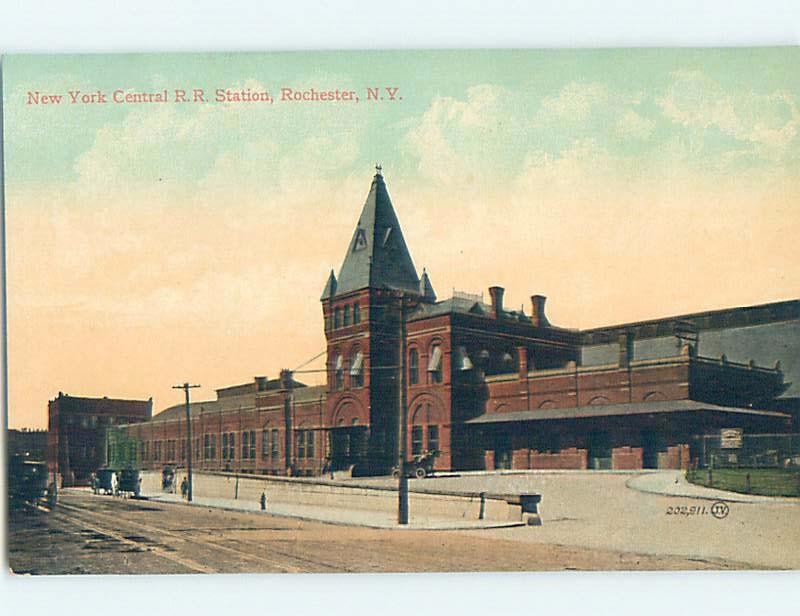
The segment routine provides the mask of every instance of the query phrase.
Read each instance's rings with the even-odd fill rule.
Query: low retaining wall
[[[202,472],[193,472],[193,495],[199,498],[214,498],[259,503],[262,492],[266,494],[267,503],[283,503],[353,510],[395,512],[397,507],[397,491],[391,488],[377,487],[358,487],[305,479]],[[523,521],[523,512],[518,500],[520,496],[436,491],[410,491],[409,496],[409,506],[411,514],[418,518],[472,520],[481,519],[498,522]],[[153,471],[142,471],[142,494],[146,496],[162,493],[161,474]],[[185,476],[185,471],[177,470],[175,484],[179,487]]]

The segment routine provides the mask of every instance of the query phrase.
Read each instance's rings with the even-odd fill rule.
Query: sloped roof
[[[337,282],[334,271],[331,270],[330,274],[325,286],[322,294],[319,300],[324,300],[328,299],[332,297],[336,294],[337,286]]]
[[[484,315],[488,316],[492,314],[492,306],[482,302],[460,297],[450,297],[452,298],[431,304],[421,304],[409,315],[409,320],[419,320],[452,313]],[[503,315],[506,320],[512,322],[531,323],[530,318],[521,311],[508,311],[504,310]]]
[[[401,230],[382,175],[379,171],[373,178],[371,187],[341,267],[335,293],[339,295],[365,288],[390,288],[419,293],[419,280]]]
[[[676,400],[602,405],[590,405],[578,407],[538,409],[534,410],[503,413],[488,413],[465,421],[469,424],[502,423],[520,421],[535,421],[616,416],[628,416],[633,415],[709,411],[726,413],[750,415],[780,419],[791,419],[790,415],[781,412],[758,410],[750,408],[724,406],[688,400]]]
[[[420,280],[419,289],[419,293],[423,300],[430,302],[436,302],[436,295],[429,278],[427,271],[423,268],[423,274]]]

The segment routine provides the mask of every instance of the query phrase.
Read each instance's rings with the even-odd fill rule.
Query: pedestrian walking
[[[186,478],[184,478],[181,483],[180,489],[181,491],[182,498],[186,498],[188,493],[188,483]]]
[[[266,505],[267,501],[265,491],[262,491],[261,498],[260,496],[260,501],[261,511],[266,511]]]

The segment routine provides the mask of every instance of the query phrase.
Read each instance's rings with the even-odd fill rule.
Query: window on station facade
[[[468,371],[473,368],[473,364],[471,360],[467,351],[466,347],[460,346],[458,349],[457,366],[459,371]]]
[[[351,356],[350,363],[351,366],[350,371],[350,383],[351,387],[356,388],[363,387],[364,382],[363,371],[363,353],[359,350],[355,350]]]
[[[235,460],[235,433],[232,432],[228,434],[228,460]]]
[[[439,425],[428,425],[428,442],[427,449],[431,451],[439,451]]]
[[[429,378],[431,383],[442,383],[442,350],[440,344],[434,344],[431,348],[431,350],[428,367]]]
[[[423,426],[412,426],[411,445],[412,443],[412,456],[417,456],[422,454],[423,450]]]
[[[419,353],[417,349],[411,349],[409,356],[409,382],[412,386],[419,382]]]
[[[262,430],[261,447],[261,458],[263,459],[268,457],[270,452],[270,448],[269,437],[270,433],[269,429],[265,428]]]
[[[299,430],[297,433],[297,455],[298,459],[310,459],[314,458],[315,452],[314,432],[311,430]]]
[[[344,373],[343,358],[341,355],[337,355],[335,359],[334,370],[334,387],[337,391],[343,389],[344,385]]]
[[[247,459],[254,460],[256,456],[256,432],[252,429],[249,433],[249,455]]]
[[[242,435],[241,442],[241,459],[245,460],[249,459],[249,452],[250,446],[249,448],[250,443],[248,433],[247,431],[243,431],[241,437]]]
[[[357,302],[353,306],[353,324],[359,324],[361,319],[360,318],[360,306]]]
[[[350,325],[350,308],[349,304],[344,306],[343,315],[343,326],[346,327]]]
[[[272,434],[271,445],[271,456],[274,460],[278,457],[279,453],[279,444],[278,439],[279,433],[278,429],[272,429],[271,434]]]
[[[341,308],[337,307],[334,311],[334,329],[337,329],[341,327],[341,319],[342,317]]]

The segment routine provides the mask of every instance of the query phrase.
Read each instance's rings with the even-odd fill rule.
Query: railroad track
[[[159,556],[177,563],[195,572],[202,573],[220,573],[226,571],[181,554],[179,548],[189,543],[206,550],[219,551],[253,563],[261,570],[265,565],[272,571],[294,573],[315,571],[326,572],[348,572],[349,568],[316,559],[299,556],[281,550],[271,549],[273,553],[284,558],[279,560],[198,537],[194,537],[184,532],[179,533],[125,517],[118,514],[111,514],[62,502],[56,508],[55,513],[72,524],[110,538],[127,545],[147,550]],[[131,527],[154,537],[155,541],[151,540],[143,543],[139,537],[120,527]]]

